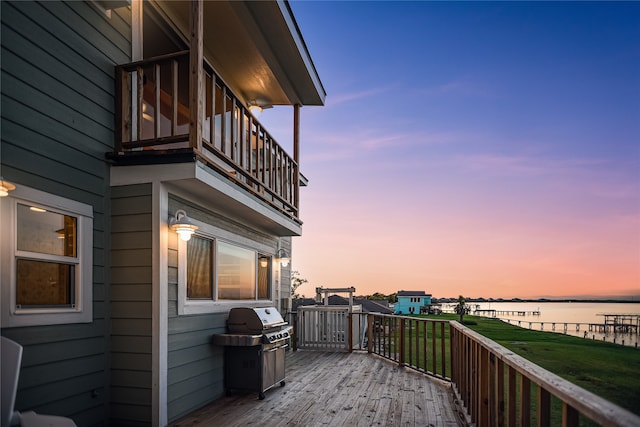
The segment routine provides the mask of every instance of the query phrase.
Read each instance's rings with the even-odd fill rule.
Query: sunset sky
[[[301,114],[301,169],[310,184],[301,190],[302,237],[294,238],[293,269],[310,282],[299,291],[313,297],[315,287],[356,287],[357,294],[392,293],[401,290],[423,290],[435,297],[551,297],[597,295],[640,295],[640,3],[404,2],[290,2],[327,93],[326,107],[303,107]],[[291,139],[292,109],[281,107],[263,111],[260,119],[286,148]]]

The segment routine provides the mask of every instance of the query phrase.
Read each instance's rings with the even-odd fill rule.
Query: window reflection
[[[236,246],[231,245],[223,242],[218,242],[218,295],[219,299],[235,300],[242,299],[255,299],[256,289],[255,284],[256,260],[256,256],[255,252]]]
[[[76,239],[77,231],[77,218],[22,204],[18,204],[17,209],[17,217],[18,221],[17,234],[17,249],[21,251],[26,251],[54,255],[76,257],[77,255]]]

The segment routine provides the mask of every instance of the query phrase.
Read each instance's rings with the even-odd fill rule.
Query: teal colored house
[[[423,291],[397,291],[397,302],[395,306],[394,314],[419,314],[427,308],[431,303],[431,294],[427,294]]]
[[[322,106],[326,95],[288,1],[187,1],[96,0],[92,1],[1,1],[1,71],[0,220],[1,334],[24,347],[15,410],[70,417],[79,426],[164,426],[223,395],[223,348],[211,344],[211,335],[225,332],[228,313],[233,306],[276,306],[284,316],[290,309],[290,265],[280,261],[291,255],[292,238],[303,233],[298,193],[305,182],[299,165],[301,106]],[[291,141],[278,141],[260,121],[256,112],[274,106],[291,109]],[[178,237],[179,225],[188,218],[194,233],[188,241]]]

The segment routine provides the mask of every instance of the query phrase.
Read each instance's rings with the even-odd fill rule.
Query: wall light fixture
[[[9,191],[15,190],[16,186],[10,183],[11,182],[5,181],[0,175],[0,197],[7,197]]]
[[[288,266],[291,259],[290,255],[288,254],[286,250],[281,248],[276,253],[275,257],[278,258],[280,263],[282,267],[286,267]]]
[[[170,226],[179,236],[183,241],[189,241],[194,232],[199,228],[196,225],[192,224],[191,221],[184,210],[177,210],[175,216],[175,218],[171,220]]]

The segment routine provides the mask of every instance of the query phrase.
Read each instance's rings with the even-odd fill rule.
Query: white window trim
[[[224,241],[228,243],[244,247],[256,252],[272,256],[270,299],[232,300],[191,300],[187,298],[187,274],[186,270],[187,264],[187,243],[178,238],[178,315],[190,315],[228,312],[232,307],[259,307],[267,304],[274,305],[276,283],[275,278],[280,274],[279,265],[275,260],[273,248],[244,237],[236,235],[228,231],[215,226],[191,219],[192,223],[198,226],[197,234],[210,239]],[[214,267],[214,278],[217,273]]]
[[[7,197],[0,199],[0,235],[2,236],[0,244],[0,276],[2,285],[1,290],[2,301],[0,306],[2,311],[1,322],[2,327],[13,327],[92,322],[93,318],[93,210],[92,206],[20,185]],[[46,308],[33,308],[17,309],[16,304],[16,271],[15,257],[16,253],[17,225],[16,211],[18,203],[38,205],[63,214],[67,214],[77,217],[78,249],[77,257],[79,269],[76,273],[76,298],[74,307]],[[47,257],[43,254],[42,259]]]

